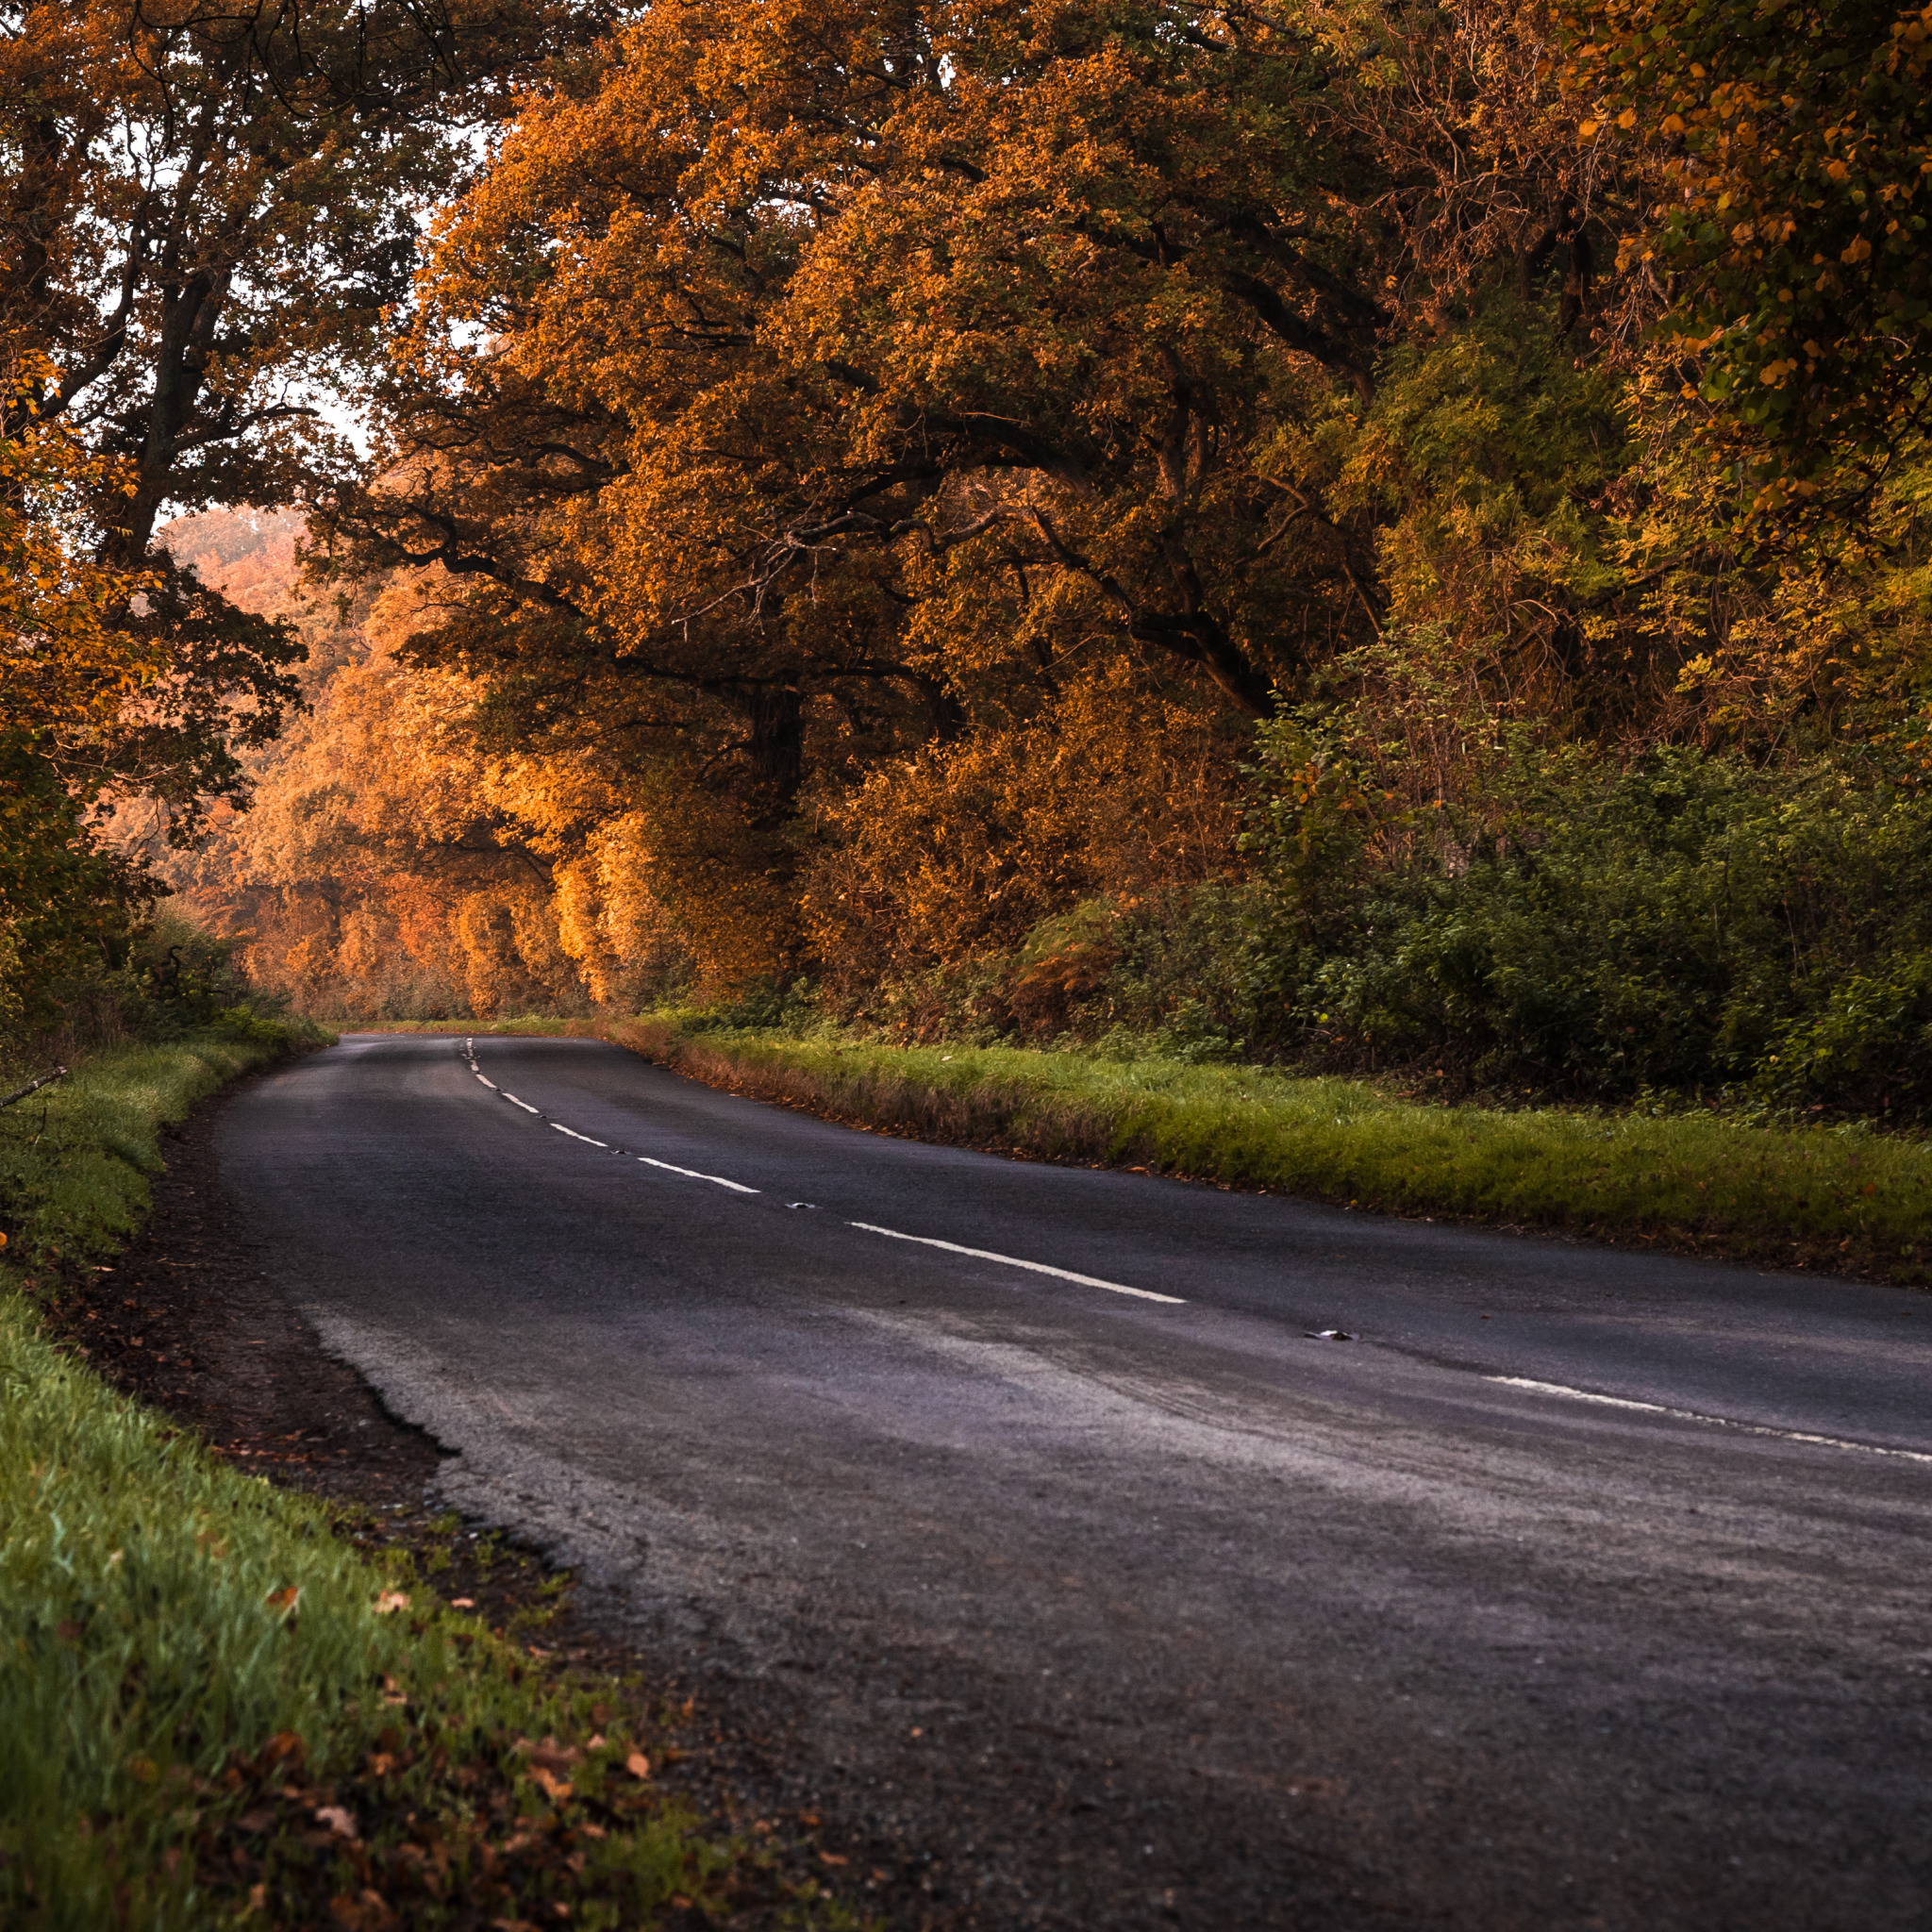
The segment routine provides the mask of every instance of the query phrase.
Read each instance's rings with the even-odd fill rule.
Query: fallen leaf
[[[388,1615],[408,1607],[410,1600],[407,1592],[393,1591],[379,1593],[373,1606],[375,1615]]]
[[[266,1594],[264,1604],[274,1611],[291,1610],[297,1603],[300,1593],[299,1587],[291,1585]]]
[[[331,1915],[349,1932],[382,1932],[397,1924],[396,1915],[378,1892],[365,1889],[358,1898],[338,1897],[331,1900]]]
[[[471,1609],[475,1607],[474,1599],[466,1596],[451,1599],[451,1607],[461,1609]]]
[[[850,1862],[847,1857],[821,1851],[818,1855],[822,1862],[828,1866],[839,1867],[846,1866]]]
[[[532,1776],[554,1804],[560,1804],[575,1795],[573,1789],[568,1781],[556,1775],[547,1769],[540,1765],[533,1768]]]
[[[338,1806],[324,1806],[317,1808],[313,1814],[317,1822],[338,1835],[352,1840],[357,1840],[358,1835],[354,1820],[344,1807]]]
[[[651,1774],[651,1764],[647,1757],[640,1752],[632,1752],[625,1760],[625,1769],[639,1779],[648,1779]]]

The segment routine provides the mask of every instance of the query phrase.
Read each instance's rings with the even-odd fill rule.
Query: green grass
[[[68,1075],[0,1113],[0,1229],[14,1258],[79,1260],[114,1249],[141,1224],[149,1204],[149,1177],[162,1171],[161,1133],[199,1101],[240,1074],[280,1058],[298,1044],[317,1043],[330,1036],[299,1024],[294,1027],[239,1016],[229,1024],[192,1034],[180,1041],[113,1048],[77,1060]],[[48,1069],[37,1063],[4,1080],[8,1090]]]
[[[223,1925],[371,1927],[555,1922],[594,1927],[654,1924],[670,1909],[713,1917],[762,1903],[761,1924],[852,1924],[812,1882],[782,1883],[752,1853],[660,1792],[617,1686],[558,1679],[477,1621],[441,1605],[399,1551],[374,1561],[343,1541],[328,1509],[227,1469],[194,1439],[114,1391],[49,1338],[42,1299],[78,1257],[108,1251],[140,1223],[164,1125],[233,1074],[289,1048],[291,1037],[258,1024],[95,1056],[46,1096],[7,1141],[4,1175],[17,1253],[37,1257],[38,1298],[22,1268],[0,1264],[0,1924],[41,1932],[195,1932]]]
[[[455,1900],[483,1903],[491,1851],[519,1825],[562,1856],[534,1858],[504,1904],[570,1899],[575,1924],[638,1924],[676,1894],[702,1895],[732,1861],[729,1847],[708,1843],[678,1807],[657,1805],[624,1764],[636,1743],[610,1724],[594,1749],[577,1749],[558,1791],[545,1790],[524,1743],[591,1733],[588,1692],[558,1690],[471,1620],[442,1608],[404,1572],[373,1564],[336,1538],[324,1508],[232,1472],[40,1339],[33,1305],[16,1293],[0,1300],[0,1923],[81,1932],[110,1924],[191,1928],[220,1923],[246,1907],[251,1882],[265,1882],[264,1904],[297,1906],[317,1885],[310,1834],[323,1806],[342,1806],[357,1825],[321,1881],[356,1898],[375,1875],[392,1907],[411,1869],[412,1821],[433,1815],[448,1866],[442,1898],[411,1899],[410,1924],[442,1924]],[[299,1911],[270,1910],[267,1924],[299,1922]]]
[[[848,1038],[710,1025],[703,1015],[675,1010],[608,1028],[611,1036],[703,1080],[887,1130],[1008,1152],[1127,1166],[1326,1200],[1360,1209],[1459,1219],[1649,1242],[1757,1263],[1827,1267],[1920,1285],[1932,1278],[1932,1146],[1856,1127],[1751,1126],[1703,1112],[1654,1115],[1552,1108],[1507,1110],[1402,1100],[1365,1081],[1301,1077],[1266,1069],[1003,1048],[897,1047]]]

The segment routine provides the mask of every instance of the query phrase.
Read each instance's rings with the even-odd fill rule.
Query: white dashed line
[[[1169,1306],[1185,1306],[1184,1298],[1114,1282],[1040,1262],[853,1221],[845,1224],[859,1230],[1112,1292]],[[728,1178],[697,1171],[649,1157],[636,1156],[639,1164],[713,1185],[745,1195],[758,1195],[762,1191]],[[475,1058],[474,1039],[465,1040],[465,1056],[476,1079],[525,1111],[543,1119],[539,1109],[486,1079]],[[545,1123],[567,1137],[609,1152],[609,1144],[588,1137],[551,1119]]]
[[[740,1193],[756,1194],[762,1191],[724,1177],[701,1173],[646,1157],[637,1157],[640,1162],[668,1172],[717,1185]]]
[[[1932,1464],[1932,1454],[1884,1446],[1814,1433],[1786,1429],[1629,1398],[1618,1397],[1564,1385],[1516,1376],[1491,1375],[1484,1379],[1498,1385],[1593,1405],[1662,1416],[1751,1435]]]
[[[984,1260],[1154,1302],[1171,1305],[1186,1305],[1183,1298],[1114,1282],[1031,1260],[958,1244],[940,1239],[912,1235],[873,1224],[853,1222],[846,1224],[862,1231],[931,1247],[958,1255]]]

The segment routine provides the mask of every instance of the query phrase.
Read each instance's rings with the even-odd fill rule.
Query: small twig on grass
[[[53,1082],[66,1075],[69,1070],[64,1066],[57,1066],[50,1074],[32,1080],[15,1091],[0,1099],[0,1108],[9,1107]]]

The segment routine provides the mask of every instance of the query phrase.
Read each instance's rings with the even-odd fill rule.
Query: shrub
[[[1625,768],[1596,753],[1516,750],[1469,807],[1441,813],[1433,837],[1396,839],[1345,778],[1310,782],[1306,727],[1286,725],[1266,736],[1257,810],[1246,841],[1266,880],[1253,941],[1257,1006],[1249,1028],[1281,1051],[1397,1060],[1443,1056],[1470,1079],[1601,1098],[1750,1087],[1766,1100],[1922,1118],[1932,1099],[1932,802],[1872,765],[1820,758],[1772,768],[1684,749],[1658,749]]]

